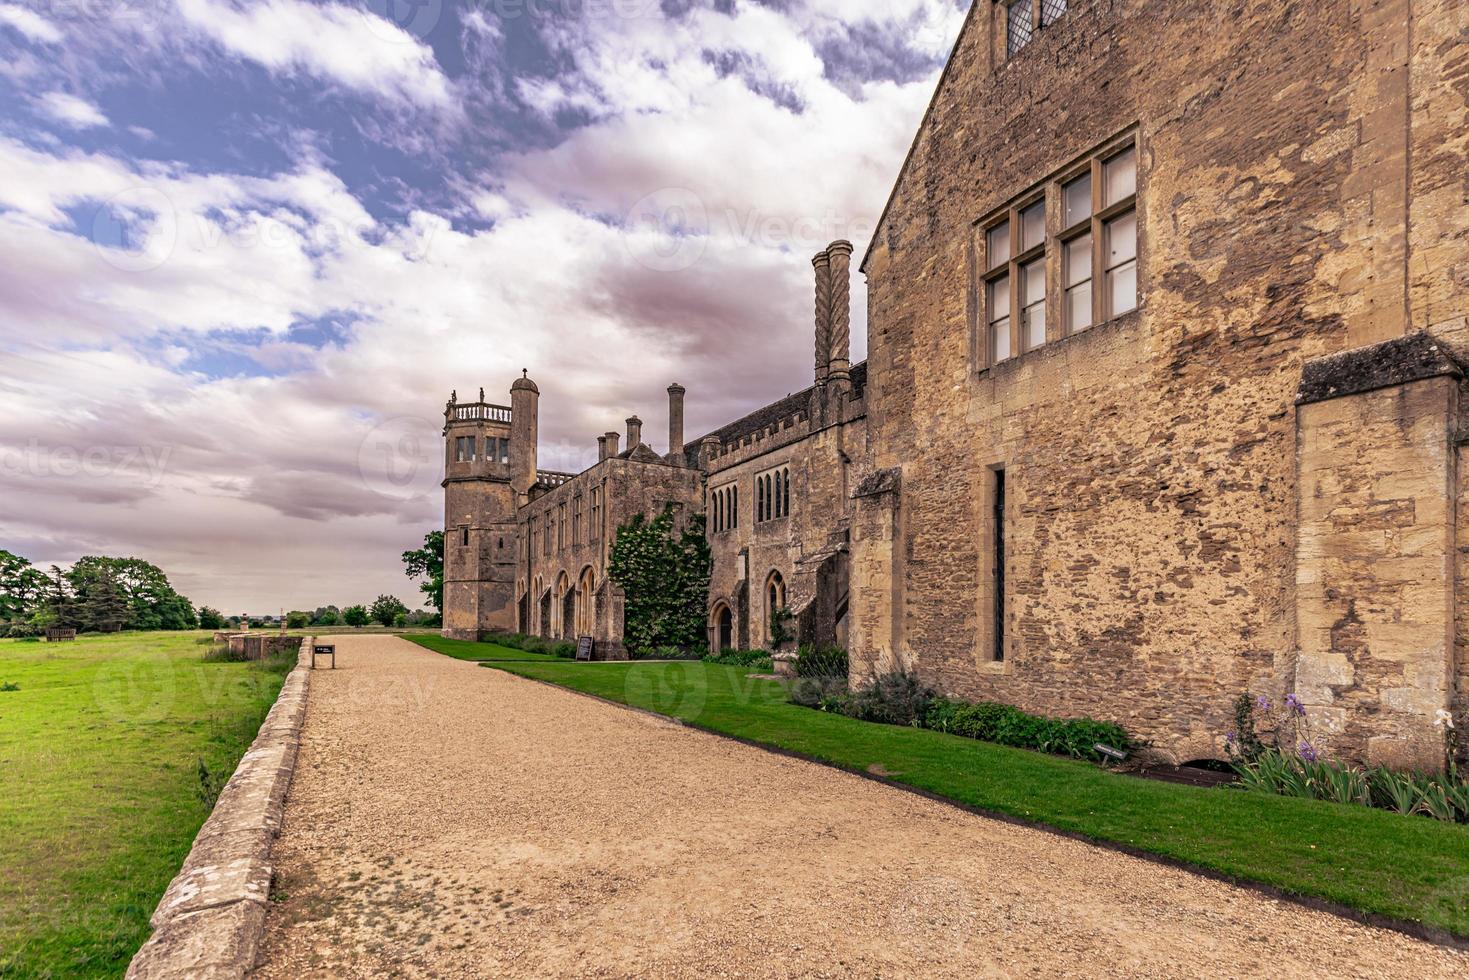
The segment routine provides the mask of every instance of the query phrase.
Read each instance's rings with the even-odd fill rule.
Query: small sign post
[[[576,660],[580,662],[585,661],[591,661],[594,650],[594,638],[591,636],[582,636],[578,638]]]
[[[331,663],[331,669],[335,669],[335,644],[314,644],[312,648],[312,656],[311,669],[316,669],[316,661],[318,656],[329,656]]]

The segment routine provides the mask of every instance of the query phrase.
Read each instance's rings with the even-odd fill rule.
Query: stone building
[[[456,635],[510,628],[567,636],[589,630],[616,652],[620,601],[605,581],[607,538],[622,516],[670,502],[706,516],[715,567],[709,607],[711,643],[744,647],[770,643],[773,609],[786,607],[799,640],[849,645],[855,681],[906,668],[952,696],[1003,701],[1040,713],[1117,720],[1179,760],[1220,756],[1238,695],[1297,693],[1328,752],[1378,762],[1431,766],[1442,760],[1438,712],[1469,710],[1469,486],[1459,425],[1469,331],[1469,5],[1456,0],[1187,3],[1152,0],[975,0],[860,267],[869,279],[868,362],[848,364],[845,242],[816,256],[815,384],[700,439],[659,456],[630,423],[628,451],[611,435],[596,466],[574,477],[535,471],[535,387],[522,378],[508,409],[450,404],[445,629]],[[453,446],[471,433],[497,442],[485,459],[459,459]]]
[[[668,390],[668,449],[661,454],[644,441],[641,418],[626,419],[626,450],[617,431],[598,437],[598,462],[577,475],[538,468],[539,389],[526,375],[512,386],[510,406],[450,399],[445,416],[446,475],[445,636],[470,639],[497,632],[517,632],[565,640],[591,636],[597,657],[622,657],[624,596],[607,574],[615,531],[639,514],[652,517],[671,505],[680,531],[694,515],[705,514],[714,563],[710,610],[710,645],[750,647],[771,644],[770,626],[775,608],[790,610],[790,639],[831,644],[845,640],[848,572],[846,536],[850,467],[865,455],[864,365],[850,365],[850,242],[836,242],[816,257],[815,384],[686,445],[684,434],[685,389],[675,383]]]
[[[707,476],[705,509],[714,563],[710,608],[710,646],[742,649],[774,646],[773,626],[796,642],[824,645],[847,645],[850,566],[848,538],[853,472],[866,461],[866,364],[850,365],[849,270],[852,245],[839,241],[816,257],[814,386],[768,406],[706,436],[700,443]],[[778,609],[787,611],[790,622],[777,626],[772,622]]]
[[[859,486],[852,522],[854,674],[905,665],[951,693],[1064,716],[1089,715],[1119,721],[1184,760],[1219,755],[1238,693],[1298,693],[1329,752],[1383,762],[1432,765],[1442,760],[1438,710],[1464,711],[1469,685],[1464,519],[1459,400],[1464,372],[1450,348],[1469,339],[1469,6],[1457,0],[1165,3],[1154,0],[979,0],[972,8],[861,266],[870,283],[868,423],[872,471]]]

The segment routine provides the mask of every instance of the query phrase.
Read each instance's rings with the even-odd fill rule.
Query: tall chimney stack
[[[669,447],[668,452],[673,461],[682,465],[681,457],[684,453],[684,421],[686,388],[674,382],[667,390],[669,398]]]
[[[605,434],[597,437],[598,447],[598,462],[608,459],[607,444],[607,438]]]
[[[629,451],[642,444],[641,432],[642,428],[642,420],[635,415],[626,419],[628,446]]]
[[[831,244],[827,250],[830,266],[831,297],[829,321],[830,327],[830,357],[829,378],[834,381],[848,381],[850,376],[850,257],[853,251],[853,245],[844,239]]]
[[[812,258],[815,275],[815,381],[818,386],[825,385],[827,381],[831,356],[830,310],[832,286],[829,251],[824,249]]]
[[[617,457],[620,453],[620,435],[616,432],[609,431],[605,436],[607,458],[612,458]]]

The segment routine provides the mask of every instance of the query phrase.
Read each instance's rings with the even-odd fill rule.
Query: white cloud
[[[95,104],[71,94],[58,91],[43,93],[37,100],[38,108],[49,117],[73,129],[85,129],[109,125],[109,120]]]
[[[461,199],[440,213],[419,209],[400,222],[377,219],[339,176],[326,150],[264,177],[178,162],[150,162],[0,137],[0,478],[0,521],[10,547],[40,561],[65,561],[87,552],[136,553],[163,565],[195,600],[237,611],[367,600],[385,590],[416,600],[396,557],[442,519],[437,482],[439,414],[450,387],[502,399],[522,366],[541,384],[542,467],[575,470],[595,457],[595,437],[638,411],[658,443],[669,381],[688,386],[691,437],[810,382],[810,253],[838,236],[864,246],[934,83],[932,77],[837,86],[816,49],[847,28],[834,8],[743,6],[730,15],[698,10],[681,19],[572,17],[535,23],[559,63],[576,66],[533,88],[545,113],[575,104],[592,120],[551,147],[498,155],[491,176],[452,175]],[[179,0],[199,35],[282,75],[306,74],[400,102],[433,105],[459,97],[424,47],[411,37],[385,55],[377,26],[342,5]],[[374,447],[415,445],[425,488],[415,499],[384,491],[368,466]],[[704,217],[687,263],[674,230],[633,207],[681,189]],[[56,463],[58,450],[124,452],[132,446],[167,462],[85,478]],[[299,326],[328,320],[349,321],[351,330],[331,343],[304,342]],[[44,463],[38,475],[5,471],[17,448]],[[854,276],[855,354],[863,350],[861,278]],[[506,43],[489,21],[468,28],[490,46]],[[889,16],[887,2],[856,0],[877,21]],[[936,23],[951,9],[944,0],[921,0]],[[247,356],[277,376],[246,377]],[[108,100],[120,127],[132,121]]]
[[[13,4],[0,4],[0,23],[11,26],[32,41],[49,44],[58,44],[62,39],[62,32],[50,21],[33,11]]]
[[[439,67],[430,48],[399,27],[361,8],[333,3],[319,5],[299,0],[258,0],[238,4],[225,0],[177,0],[180,13],[190,24],[230,52],[281,74],[305,73],[357,91],[428,108],[449,109],[452,103],[452,86]]]

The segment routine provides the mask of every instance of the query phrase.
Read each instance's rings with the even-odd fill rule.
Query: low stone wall
[[[153,935],[133,959],[126,976],[132,980],[242,978],[254,965],[264,924],[273,869],[272,848],[281,826],[285,800],[294,771],[307,701],[311,637],[300,642],[298,666],[289,674],[276,703],[200,831],[181,870],[170,885],[152,916]]]
[[[299,640],[293,637],[265,632],[256,631],[252,632],[215,632],[214,642],[227,644],[232,653],[249,660],[261,660],[266,659],[278,652],[283,652],[298,646]]]

